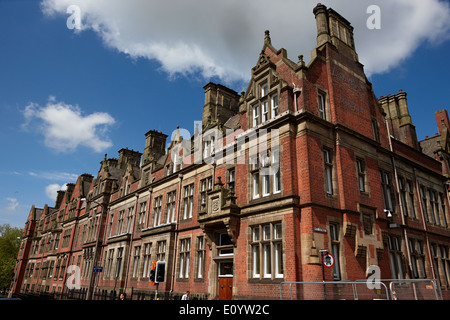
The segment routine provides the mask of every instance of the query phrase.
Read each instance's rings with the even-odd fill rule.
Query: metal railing
[[[284,282],[280,283],[280,300],[286,299],[295,300],[442,300],[442,294],[439,282],[435,279],[385,279],[375,282],[367,282],[367,280],[345,281],[307,282]]]
[[[280,283],[280,299],[301,300],[371,300],[376,299],[385,300],[389,300],[389,292],[387,287],[384,283],[380,283],[379,288],[370,289],[365,282],[355,281],[326,281],[324,282],[284,282]],[[283,290],[284,286],[288,286],[288,295]]]
[[[443,300],[442,296],[442,292],[440,286],[439,281],[435,279],[391,279],[389,285],[389,289],[393,300]]]

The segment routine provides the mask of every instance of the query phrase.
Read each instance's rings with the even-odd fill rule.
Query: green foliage
[[[7,224],[3,224],[5,225],[0,225],[0,289],[8,288],[14,273],[14,269],[20,245],[20,238],[22,234],[23,230],[19,228],[14,228]]]

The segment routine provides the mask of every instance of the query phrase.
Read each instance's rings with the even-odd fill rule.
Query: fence
[[[367,284],[367,280],[347,281],[304,282],[282,282],[280,285],[280,300],[290,299],[291,300],[442,300],[442,294],[439,282],[433,279],[392,279],[388,280],[381,280],[376,283],[370,283],[371,287]]]
[[[104,290],[97,289],[95,292],[88,297],[87,292],[87,288],[83,288],[78,290],[74,289],[70,290],[65,290],[62,292],[45,292],[29,293],[31,292],[16,294],[13,296],[19,298],[22,300],[117,300],[123,290],[122,289]],[[156,298],[162,300],[180,300],[184,292],[179,292],[159,291],[156,297],[155,291],[149,290],[137,290],[131,287],[131,293],[129,290],[126,299],[129,300],[155,300]],[[202,293],[192,293],[189,300],[208,300],[208,294]]]
[[[280,285],[280,299],[301,300],[358,300],[389,299],[388,289],[384,283],[380,283],[379,289],[369,289],[366,283],[354,281],[330,281],[326,282],[282,282]]]
[[[391,294],[392,299],[397,300],[442,300],[442,294],[440,286],[439,281],[432,279],[407,279],[409,280],[401,279],[390,280],[389,287]]]
[[[435,279],[387,279],[378,281],[379,286],[371,289],[367,284],[367,280],[347,281],[309,282],[284,282],[280,283],[280,299],[283,300],[443,300],[442,294],[439,282]],[[65,299],[86,300],[88,291],[84,289],[50,293],[28,293],[16,295],[20,298],[24,300],[30,299],[34,300],[53,299]],[[132,300],[151,300],[155,299],[155,293],[151,291],[146,291],[134,290],[133,287],[127,299]],[[93,297],[94,300],[116,300],[120,291],[95,290]],[[165,300],[177,300],[181,298],[181,294],[165,292],[158,292],[158,298]],[[192,294],[190,299],[208,299],[207,294]]]

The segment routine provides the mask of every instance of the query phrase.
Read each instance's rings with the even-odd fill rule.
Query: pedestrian
[[[185,292],[187,293],[183,295],[181,300],[190,300],[189,295],[190,297],[190,291],[189,290]]]
[[[119,300],[123,301],[126,300],[126,293],[121,293],[119,299]]]

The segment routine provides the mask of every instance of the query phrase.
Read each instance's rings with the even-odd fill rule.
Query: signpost
[[[96,284],[98,281],[98,273],[101,273],[103,271],[103,267],[101,266],[94,266],[93,268],[93,272],[95,275],[94,281],[92,294],[92,298],[94,298],[94,296]]]
[[[322,271],[324,286],[323,284],[324,290],[324,298],[326,301],[326,293],[325,274],[325,267],[328,268],[332,268],[334,264],[335,261],[334,256],[325,249],[321,250],[320,251],[320,252],[322,256]]]

